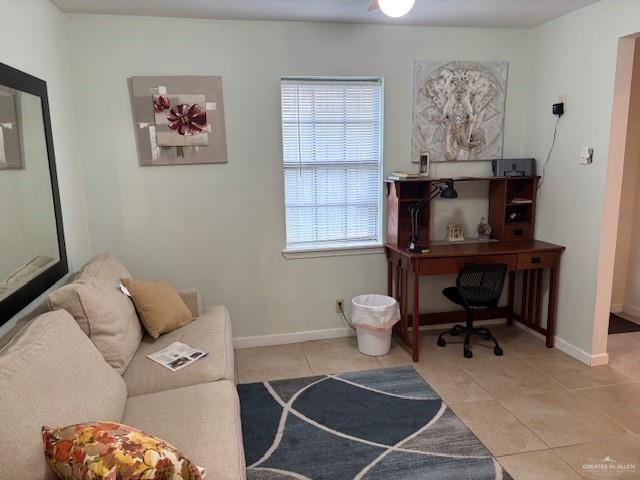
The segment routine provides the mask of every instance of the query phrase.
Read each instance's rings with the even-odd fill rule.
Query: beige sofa
[[[56,427],[89,421],[110,420],[133,426],[168,441],[183,451],[188,458],[207,469],[209,480],[246,479],[238,397],[235,385],[235,374],[229,313],[224,306],[201,309],[198,293],[193,291],[180,292],[196,319],[183,327],[154,340],[145,334],[123,374],[107,362],[100,351],[67,310],[56,310],[42,314],[27,323],[0,351],[0,479],[5,480],[55,479],[44,459],[40,428],[45,425]],[[147,354],[158,350],[175,341],[180,341],[208,351],[208,356],[177,372],[172,372],[146,358]],[[118,261],[107,255],[105,262]]]

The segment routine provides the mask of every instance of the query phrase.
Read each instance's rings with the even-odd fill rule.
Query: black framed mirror
[[[65,244],[46,82],[0,62],[0,325],[5,323],[69,272]]]

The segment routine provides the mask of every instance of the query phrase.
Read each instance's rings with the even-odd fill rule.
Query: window
[[[382,148],[382,79],[312,79],[286,78],[281,81],[286,237],[286,250],[313,250],[367,247],[381,244],[381,208],[382,188],[381,184]]]

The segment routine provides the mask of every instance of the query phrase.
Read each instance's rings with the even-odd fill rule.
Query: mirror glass
[[[0,85],[0,226],[0,301],[60,261],[60,252],[57,231],[42,104],[41,97]]]

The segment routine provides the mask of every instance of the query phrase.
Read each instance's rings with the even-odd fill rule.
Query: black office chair
[[[463,307],[467,311],[466,326],[456,325],[451,329],[441,334],[436,342],[439,347],[443,347],[447,344],[443,337],[445,335],[457,336],[465,334],[464,347],[464,356],[471,359],[473,354],[469,347],[471,335],[476,335],[495,344],[494,354],[499,356],[504,353],[496,339],[487,328],[475,328],[473,325],[475,309],[479,307],[496,308],[501,297],[508,266],[504,264],[465,264],[459,273],[456,282],[456,287],[445,288],[442,293],[451,301]]]

